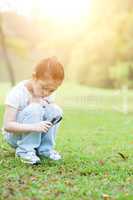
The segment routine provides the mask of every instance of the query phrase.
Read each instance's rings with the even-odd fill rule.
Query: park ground
[[[61,161],[51,161],[47,159],[43,159],[41,165],[35,166],[31,166],[21,163],[20,160],[14,157],[14,150],[4,142],[2,135],[0,137],[0,200],[8,199],[9,200],[59,200],[107,200],[133,200],[133,122],[133,113],[123,114],[124,113],[105,109],[85,109],[81,106],[77,107],[64,107],[64,120],[63,120],[57,136],[56,149],[62,154],[63,158]],[[4,107],[1,103],[0,110],[0,126],[2,123]]]

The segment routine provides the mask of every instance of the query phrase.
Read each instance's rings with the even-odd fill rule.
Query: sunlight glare
[[[91,2],[92,0],[56,0],[38,0],[39,4],[39,12],[41,16],[48,16],[46,17],[52,18],[56,21],[65,22],[69,22],[78,21],[83,17],[84,17],[90,12],[91,6]]]

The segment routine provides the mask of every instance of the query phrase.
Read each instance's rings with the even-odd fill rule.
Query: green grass
[[[43,160],[42,164],[37,166],[30,166],[22,163],[17,159],[14,158],[14,150],[4,142],[2,136],[0,138],[0,200],[48,200],[53,200],[57,199],[62,200],[98,200],[102,199],[133,200],[133,131],[132,124],[133,118],[132,114],[125,115],[114,112],[108,112],[90,111],[79,109],[74,109],[68,110],[64,110],[64,118],[57,137],[56,149],[63,155],[63,160],[55,162],[48,160]],[[3,111],[3,107],[0,107],[0,118],[2,121]],[[121,153],[126,157],[124,159],[117,153]],[[104,196],[109,194],[109,198]]]

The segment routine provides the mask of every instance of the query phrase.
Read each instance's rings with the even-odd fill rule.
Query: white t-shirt
[[[30,93],[26,87],[25,84],[28,80],[23,80],[25,81],[22,81],[18,84],[12,88],[12,89],[9,93],[6,98],[5,104],[11,106],[15,108],[19,111],[23,110],[27,105],[28,107],[31,97],[32,97]],[[54,100],[54,94],[51,95],[44,98],[50,102],[53,102]]]

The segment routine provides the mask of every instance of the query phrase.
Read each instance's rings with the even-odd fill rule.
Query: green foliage
[[[115,87],[119,87],[123,85],[127,85],[129,88],[133,88],[133,63],[127,62],[124,63],[123,61],[123,63],[119,62],[120,63],[116,63],[118,64],[112,67],[110,67],[110,73],[113,80],[114,85]]]
[[[85,85],[108,88],[121,87],[126,82],[131,89],[133,86],[133,80],[130,74],[131,71],[128,66],[128,63],[133,63],[133,44],[132,40],[133,30],[132,26],[133,16],[133,5],[132,0],[124,1],[126,0],[115,0],[111,1],[101,0],[102,1],[92,0],[92,6],[91,13],[89,13],[85,20],[78,24],[71,25],[67,24],[59,24],[47,18],[39,19],[39,18],[27,20],[25,16],[18,15],[14,12],[2,13],[3,17],[4,30],[6,34],[6,38],[7,46],[9,47],[11,56],[12,56],[12,51],[18,57],[20,57],[19,63],[13,58],[14,69],[16,76],[20,74],[18,66],[23,65],[24,69],[18,79],[23,79],[26,70],[28,77],[32,70],[32,64],[37,63],[40,58],[54,55],[58,57],[64,65],[66,77],[67,80],[74,81]],[[26,55],[30,55],[29,59]]]

